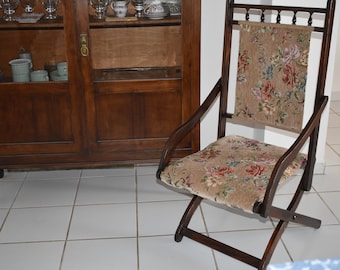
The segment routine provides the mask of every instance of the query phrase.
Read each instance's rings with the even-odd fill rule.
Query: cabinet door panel
[[[24,96],[18,97],[10,96],[0,100],[0,105],[2,109],[0,113],[1,122],[0,127],[2,131],[0,139],[0,143],[48,142],[65,141],[72,141],[72,133],[70,119],[71,109],[67,96],[59,95],[55,95],[53,96]]]
[[[107,141],[127,139],[144,139],[168,137],[173,130],[181,123],[181,99],[179,91],[163,91],[159,93],[145,92],[137,93],[122,93],[108,94],[97,96],[96,102],[97,141]]]
[[[116,94],[114,95],[102,95],[96,98],[96,114],[97,136],[97,141],[113,140],[114,139],[118,140],[130,138],[133,138],[134,130],[133,103],[133,96],[126,94]]]
[[[181,123],[182,117],[182,112],[181,97],[179,91],[170,91],[168,92],[163,92],[147,93],[143,94],[140,98],[140,104],[139,111],[136,116],[138,129],[136,132],[137,137],[152,138],[165,138],[169,136]]]
[[[0,91],[0,131],[0,154],[44,153],[65,151],[62,145],[66,146],[67,151],[72,151],[70,145],[74,140],[74,135],[75,127],[72,127],[72,110],[70,97],[63,84],[54,84],[53,88],[48,91],[46,83],[40,84],[30,84],[36,88],[32,91],[27,91],[25,84],[18,85],[8,84],[7,91]]]

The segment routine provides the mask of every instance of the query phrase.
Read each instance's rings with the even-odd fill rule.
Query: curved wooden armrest
[[[307,140],[311,136],[314,131],[319,125],[322,114],[327,104],[328,100],[328,96],[324,96],[320,98],[321,103],[315,106],[317,106],[314,112],[310,118],[308,122],[298,137],[288,150],[284,154],[278,161],[271,175],[270,181],[269,181],[264,199],[259,209],[256,210],[256,212],[260,212],[265,217],[267,216],[269,208],[272,204],[280,179],[286,169],[296,157]]]
[[[157,178],[160,178],[160,174],[169,163],[173,152],[175,148],[182,139],[200,122],[202,118],[211,106],[216,98],[219,94],[221,90],[221,80],[220,78],[205,100],[202,104],[192,116],[184,123],[180,126],[172,133],[167,141],[163,150],[158,169],[157,174]]]

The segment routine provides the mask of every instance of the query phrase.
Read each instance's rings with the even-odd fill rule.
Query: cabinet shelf
[[[9,22],[1,21],[0,24],[0,30],[28,30],[49,29],[64,29],[63,18],[62,16],[58,16],[56,19],[52,20],[47,20],[43,18],[41,19],[36,23],[27,23]]]
[[[155,79],[159,80],[164,79],[177,79],[181,78],[181,67],[152,67],[148,68],[142,67],[144,68],[126,68],[104,69],[94,70],[94,81],[110,81],[133,80],[151,80]]]
[[[104,28],[109,27],[107,28],[118,27],[135,27],[144,26],[142,27],[149,26],[159,26],[180,25],[181,23],[181,16],[169,16],[159,20],[151,20],[147,18],[126,17],[121,19],[119,18],[113,17],[109,17],[104,21],[100,21],[95,18],[96,17],[90,16],[90,28]]]

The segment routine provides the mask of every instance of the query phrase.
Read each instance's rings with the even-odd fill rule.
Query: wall
[[[335,100],[340,101],[340,77],[338,74],[340,74],[340,27],[338,27],[337,36],[337,47],[335,57],[335,63],[334,74],[337,74],[337,75],[334,76],[332,91],[332,100]],[[338,8],[337,11],[339,11],[337,15],[339,16],[340,11]],[[340,0],[338,3],[339,7],[340,5]],[[339,18],[338,23],[340,20]]]
[[[221,57],[222,53],[224,20],[225,0],[202,0],[202,4],[201,55],[201,101],[203,101],[220,76],[221,70]],[[209,143],[216,139],[217,131],[217,120],[218,100],[215,105],[211,110],[211,113],[207,115],[201,124],[201,147],[203,148]],[[248,136],[261,137],[270,143],[277,143],[287,147],[287,143],[293,140],[291,134],[282,134],[270,129],[264,130],[258,130],[246,128],[240,131]],[[317,156],[316,173],[323,173],[325,165],[324,157],[329,108],[328,106],[322,119]],[[340,7],[340,1],[336,9],[334,28],[329,67],[326,89],[326,94],[331,95],[332,90],[335,58],[336,39],[338,30]],[[319,0],[315,1],[307,0],[301,0],[301,5],[313,2],[316,7],[325,6],[326,0]],[[294,5],[295,0],[272,0],[273,4],[278,4],[282,3]],[[231,126],[231,134],[235,130],[239,130],[239,126]],[[272,1],[260,0],[256,2],[267,3]],[[250,3],[254,3],[254,0],[249,0]],[[284,144],[280,143],[287,142]]]

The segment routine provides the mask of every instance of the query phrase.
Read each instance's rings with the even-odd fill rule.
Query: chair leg
[[[271,207],[271,211],[270,216],[278,218],[280,220],[275,229],[268,243],[265,251],[263,255],[259,269],[265,269],[268,264],[279,241],[283,233],[290,222],[292,222],[300,224],[314,228],[319,228],[321,224],[321,220],[314,218],[302,215],[295,212],[301,200],[304,193],[303,186],[304,188],[304,181],[301,181],[287,209],[287,210],[282,209],[274,207]]]
[[[257,268],[260,264],[260,259],[232,247],[231,247],[202,234],[188,228],[191,219],[194,213],[200,204],[203,198],[195,195],[192,199],[187,208],[184,214],[176,231],[175,236],[175,241],[180,242],[183,238],[185,236],[193,240],[211,248],[234,258],[238,260],[242,261],[259,269],[266,269],[264,268]]]
[[[301,182],[287,210],[272,207],[268,216],[278,218],[279,222],[274,230],[261,259],[252,255],[227,245],[209,237],[188,228],[191,219],[201,202],[203,198],[196,196],[193,197],[184,214],[177,229],[175,236],[175,241],[180,242],[183,238],[185,236],[193,240],[236,259],[252,266],[260,270],[264,270],[269,263],[276,247],[281,238],[282,235],[290,221],[299,223],[316,228],[320,227],[320,221],[316,219],[294,213],[301,199],[304,192],[302,188],[302,184]]]
[[[183,230],[183,229],[187,227],[193,215],[197,208],[200,204],[203,198],[200,197],[195,195],[192,199],[185,212],[180,222],[175,234],[175,240],[176,242],[180,242],[183,238],[184,235],[182,234]]]
[[[269,263],[277,245],[283,233],[288,225],[289,222],[280,220],[273,233],[271,237],[263,254],[260,265],[258,269],[266,269],[266,268]]]

